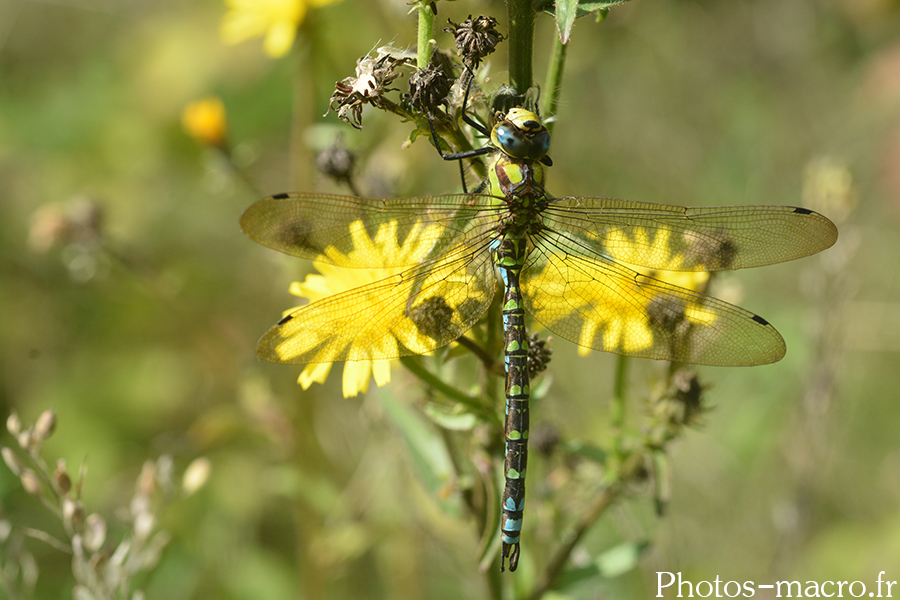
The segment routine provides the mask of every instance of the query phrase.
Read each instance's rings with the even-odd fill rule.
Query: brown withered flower
[[[443,29],[445,32],[452,33],[455,37],[455,41],[459,56],[461,56],[464,64],[470,69],[474,69],[478,67],[482,58],[493,52],[498,43],[506,38],[496,30],[497,20],[492,17],[481,15],[473,20],[470,14],[465,22],[458,24],[448,21],[452,27]]]
[[[551,359],[552,353],[552,349],[546,347],[546,340],[540,339],[537,333],[533,333],[528,339],[528,349],[527,362],[529,377],[533,377],[538,373],[544,371],[547,367]]]
[[[686,425],[696,424],[701,415],[707,410],[704,401],[703,393],[704,387],[700,382],[696,372],[691,369],[680,369],[673,375],[671,388],[673,401],[677,403],[679,410],[675,411],[679,423]]]
[[[448,77],[444,68],[433,60],[426,68],[418,70],[409,77],[409,102],[413,109],[419,112],[430,116],[435,114],[437,108],[446,104],[446,99],[453,84],[452,80]]]
[[[385,108],[385,104],[389,102],[384,96],[386,92],[393,91],[389,86],[396,79],[402,75],[397,68],[410,62],[410,58],[390,52],[380,51],[377,57],[365,56],[357,60],[356,77],[349,77],[337,83],[329,105],[329,110],[334,110],[340,119],[358,129],[362,129],[362,106],[367,103],[380,108]]]
[[[343,135],[338,135],[330,146],[318,153],[317,158],[317,167],[320,172],[339,183],[345,183],[355,195],[359,195],[353,181],[353,172],[356,156],[344,145]]]

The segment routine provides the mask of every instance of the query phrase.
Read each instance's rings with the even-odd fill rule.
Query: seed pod
[[[35,434],[39,440],[43,441],[49,438],[55,430],[56,420],[55,411],[51,410],[44,410],[38,418],[35,427]]]

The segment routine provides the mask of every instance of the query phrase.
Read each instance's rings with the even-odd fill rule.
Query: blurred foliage
[[[171,537],[155,570],[136,584],[151,598],[458,598],[490,595],[476,564],[479,526],[462,518],[453,482],[422,481],[419,462],[445,466],[446,458],[427,444],[439,431],[416,406],[425,392],[400,368],[389,388],[344,400],[336,378],[303,392],[295,382],[300,369],[262,364],[255,358],[254,341],[292,302],[286,290],[311,267],[256,246],[238,231],[238,216],[258,196],[289,190],[346,191],[314,172],[315,156],[339,132],[357,153],[356,183],[367,196],[419,195],[457,190],[458,173],[421,140],[403,148],[410,128],[372,111],[359,133],[325,113],[334,83],[352,74],[357,59],[385,40],[400,48],[415,43],[416,25],[403,0],[346,1],[307,12],[289,55],[273,61],[257,37],[231,47],[218,38],[225,3],[91,0],[60,2],[2,0],[0,12],[0,407],[32,423],[47,407],[56,410],[57,432],[44,444],[45,457],[87,464],[83,500],[114,529],[146,461],[172,455],[177,473],[199,456],[211,461],[210,483],[191,496],[175,500],[158,518]],[[554,195],[591,194],[684,205],[802,203],[838,221],[841,237],[834,249],[801,262],[722,276],[712,292],[767,317],[786,337],[789,355],[777,365],[747,369],[701,369],[714,409],[667,457],[670,503],[659,520],[647,490],[639,490],[589,533],[574,562],[607,574],[572,582],[564,598],[648,598],[661,570],[695,580],[872,579],[882,570],[898,580],[900,515],[900,369],[900,83],[900,4],[893,0],[634,0],[612,8],[604,22],[574,21],[555,128],[548,188]],[[553,424],[564,439],[598,443],[608,438],[614,358],[597,353],[581,358],[573,346],[558,339],[547,375],[554,383],[535,409],[533,422]],[[529,470],[529,518],[535,525],[513,587],[522,591],[563,530],[560,524],[585,498],[558,498],[567,465],[539,456]],[[229,163],[218,146],[199,145],[181,129],[184,106],[212,94],[221,98],[227,112]],[[61,536],[60,526],[8,470],[0,469],[0,507],[12,523]],[[74,586],[71,556],[31,538],[26,546],[40,568],[35,598],[65,598]],[[663,364],[633,363],[629,414],[640,414]],[[438,22],[492,13],[506,32],[501,2],[439,2]],[[542,15],[535,35],[536,79],[541,82],[557,25]],[[496,87],[505,83],[504,44],[488,58]]]

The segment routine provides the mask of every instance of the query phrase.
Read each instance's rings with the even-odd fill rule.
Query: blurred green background
[[[156,569],[134,581],[152,598],[477,598],[489,595],[476,563],[477,527],[460,516],[451,486],[437,496],[419,478],[397,424],[397,411],[421,420],[422,387],[396,367],[392,385],[359,398],[342,399],[339,371],[304,393],[295,382],[300,368],[263,364],[255,358],[255,340],[296,301],[286,289],[312,266],[259,247],[239,232],[241,210],[263,195],[290,190],[341,191],[314,170],[314,152],[338,130],[359,154],[357,185],[373,197],[455,192],[459,175],[423,139],[403,149],[410,127],[370,110],[359,133],[325,113],[334,82],[353,75],[356,58],[383,44],[413,46],[416,22],[403,0],[348,0],[309,12],[290,55],[273,60],[256,37],[239,45],[223,45],[218,29],[227,7],[219,1],[75,0],[52,2],[1,0],[0,17],[0,407],[31,423],[46,407],[57,410],[58,429],[43,451],[50,464],[64,456],[72,473],[86,460],[85,506],[115,523],[145,460],[170,453],[179,473],[197,456],[212,461],[210,482],[191,497],[176,497],[159,516],[172,539]],[[855,580],[900,579],[900,40],[900,4],[893,0],[633,0],[600,23],[580,19],[572,32],[547,185],[553,195],[599,195],[683,205],[803,204],[836,220],[842,236],[831,250],[803,261],[718,277],[713,293],[767,317],[787,339],[788,355],[776,366],[699,369],[714,410],[670,450],[670,503],[663,518],[654,517],[650,489],[635,489],[596,526],[580,551],[597,554],[624,541],[651,543],[634,568],[621,575],[568,588],[562,598],[641,598],[655,595],[656,571],[680,572],[693,581]],[[549,396],[536,408],[533,421],[553,423],[565,438],[604,443],[614,358],[598,353],[579,358],[573,345],[556,338]],[[191,139],[181,127],[185,105],[212,93],[224,100],[236,172],[220,153]],[[7,521],[63,537],[60,526],[7,469],[0,467],[0,506]],[[25,542],[41,568],[35,598],[68,598],[73,584],[70,557],[33,539]],[[491,13],[508,32],[502,2],[439,2],[438,23]],[[535,457],[529,476],[529,519],[538,524],[546,512],[540,489],[551,467]],[[633,412],[663,366],[635,360],[631,373]],[[61,236],[54,224],[83,217],[88,206],[102,211],[102,226],[79,237]],[[555,24],[543,16],[536,27],[535,78],[542,82]],[[506,83],[505,46],[491,56],[491,86]],[[15,547],[3,544],[3,565],[15,563]],[[532,570],[515,574],[526,591]]]

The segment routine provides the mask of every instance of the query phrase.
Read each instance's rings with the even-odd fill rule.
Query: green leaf
[[[436,424],[445,429],[453,431],[471,431],[480,421],[477,416],[469,412],[462,412],[456,409],[450,410],[443,406],[432,404],[424,405],[423,412]]]
[[[608,0],[606,1],[581,1],[579,4],[579,8],[580,16],[599,10],[605,9],[628,2],[630,0]]]
[[[381,388],[378,394],[387,415],[397,428],[406,444],[413,467],[428,490],[435,495],[443,488],[453,475],[452,463],[449,455],[440,437],[420,414],[399,401],[385,388]]]
[[[553,378],[551,374],[547,372],[540,380],[538,384],[532,387],[531,392],[531,401],[534,402],[541,400],[546,397],[553,383]]]
[[[563,590],[588,580],[604,579],[611,579],[629,571],[636,566],[641,556],[650,545],[646,540],[638,542],[624,542],[602,553],[586,566],[565,570],[557,580],[557,589]]]
[[[630,0],[604,0],[600,1],[582,0],[557,0],[557,2],[546,2],[540,6],[542,11],[555,17],[562,42],[566,43],[570,35],[574,20],[592,14],[596,14],[598,22],[604,20],[610,7],[616,6],[627,2]],[[571,15],[574,10],[574,16]]]
[[[556,3],[555,13],[556,21],[561,43],[565,44],[568,42],[574,22],[578,12],[578,0],[557,0]]]
[[[602,576],[607,579],[619,576],[629,571],[635,567],[644,551],[650,546],[649,542],[645,541],[638,542],[625,542],[608,550],[597,557],[594,562]]]
[[[585,443],[577,438],[564,444],[565,450],[571,454],[580,456],[597,463],[601,465],[606,465],[608,458],[608,453],[604,450],[598,447]]]

